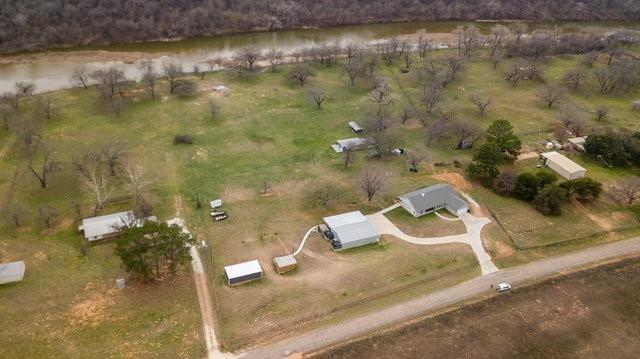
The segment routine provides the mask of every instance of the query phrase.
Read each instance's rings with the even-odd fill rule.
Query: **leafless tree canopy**
[[[60,215],[59,211],[56,207],[49,205],[43,205],[38,208],[38,218],[45,226],[48,229],[52,228],[52,227],[58,219]]]
[[[546,85],[538,91],[537,95],[540,100],[549,108],[550,108],[555,104],[563,101],[566,96],[566,92],[563,87],[556,86],[552,85]]]
[[[372,89],[370,92],[370,101],[378,104],[387,105],[391,103],[391,89],[389,84],[388,79],[382,76],[375,76],[372,80]]]
[[[176,62],[172,61],[165,61],[162,66],[162,70],[164,77],[168,80],[170,92],[172,95],[178,86],[179,80],[183,75],[183,70],[182,65]]]
[[[586,81],[587,79],[587,72],[580,68],[575,68],[567,71],[563,78],[563,84],[568,88],[574,91],[580,90]]]
[[[84,87],[82,88],[87,89],[89,84],[89,75],[87,71],[84,67],[78,67],[73,70],[70,80],[74,85]]]
[[[627,205],[631,205],[639,199],[640,199],[640,177],[629,177],[618,182],[613,185],[611,189],[612,195],[622,204]]]
[[[377,193],[382,189],[383,189],[386,182],[386,178],[385,173],[381,170],[378,169],[366,168],[360,177],[360,187],[366,198],[368,202],[372,201]]]
[[[475,50],[480,46],[481,36],[478,30],[474,25],[469,25],[471,26],[465,27],[461,26],[457,27],[454,33],[457,37],[458,45],[458,53],[468,59],[472,56]]]
[[[478,112],[481,117],[485,114],[486,110],[491,103],[492,101],[492,97],[490,96],[481,96],[480,94],[474,93],[469,96],[469,100],[474,104]]]
[[[475,124],[471,122],[462,120],[458,120],[453,122],[451,126],[453,134],[456,139],[456,148],[461,149],[472,147],[475,142],[482,136],[482,129]]]
[[[126,160],[123,163],[119,172],[119,177],[129,191],[134,194],[137,202],[141,201],[143,193],[150,185],[157,180],[149,175],[140,161]]]
[[[2,209],[0,213],[4,222],[13,225],[18,228],[25,224],[29,213],[27,209],[24,205],[17,203],[7,203]]]
[[[260,52],[257,48],[249,46],[241,49],[237,52],[235,56],[235,60],[244,63],[248,71],[252,71],[256,70],[256,63],[261,57]]]
[[[19,81],[15,83],[15,85],[16,93],[20,96],[26,96],[24,97],[32,96],[37,88],[35,84],[31,82],[27,82]]]
[[[298,82],[300,86],[304,86],[306,82],[309,77],[315,76],[315,72],[311,66],[305,63],[300,63],[302,64],[297,64],[292,66],[289,70],[287,74],[289,78]]]
[[[151,98],[156,98],[156,87],[158,80],[159,76],[152,61],[150,60],[145,60],[140,63],[139,67],[141,71],[141,82]]]
[[[307,90],[307,98],[316,105],[318,109],[322,109],[322,105],[325,101],[327,98],[326,92],[324,90],[317,88],[314,88]]]
[[[45,120],[51,120],[55,118],[59,113],[57,105],[52,95],[45,95],[36,99],[34,106],[34,110],[36,117]]]
[[[500,49],[502,49],[505,44],[509,39],[511,32],[508,27],[498,24],[492,27],[488,39],[488,43],[490,50],[490,59],[497,55]]]
[[[62,163],[59,161],[57,153],[53,145],[45,142],[40,142],[35,145],[31,146],[26,149],[26,154],[28,162],[28,169],[38,181],[43,189],[49,185],[50,177],[60,170]]]
[[[282,61],[283,57],[283,52],[274,48],[273,48],[266,52],[265,57],[269,63],[270,68],[272,72],[275,72]]]
[[[356,158],[356,151],[350,148],[348,148],[342,151],[342,164],[343,164],[345,169],[346,169],[354,163]]]

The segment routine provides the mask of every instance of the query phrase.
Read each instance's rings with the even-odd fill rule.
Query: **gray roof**
[[[372,223],[359,211],[352,212],[336,215],[324,218],[324,221],[331,230],[336,233],[342,244],[345,245],[348,243],[358,241],[367,238],[375,237],[380,235],[379,233]]]
[[[111,234],[119,232],[122,227],[129,224],[135,218],[132,211],[125,211],[101,216],[83,219],[82,225],[85,237],[89,238]]]
[[[408,200],[414,208],[417,213],[444,204],[451,208],[452,210],[457,211],[468,207],[468,204],[459,197],[450,185],[441,183],[399,196],[399,198]]]
[[[279,267],[284,267],[292,265],[296,265],[297,263],[296,259],[291,255],[285,255],[287,256],[282,256],[274,258],[274,263]]]

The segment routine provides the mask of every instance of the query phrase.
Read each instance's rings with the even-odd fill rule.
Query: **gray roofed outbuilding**
[[[0,263],[0,284],[22,281],[24,277],[25,269],[26,267],[24,261],[14,261],[16,262]]]
[[[335,236],[335,240],[339,242],[341,247],[335,249],[347,249],[368,244],[377,242],[380,238],[380,234],[371,222],[359,211],[352,212],[336,215],[324,218],[324,222]]]
[[[401,204],[408,212],[417,217],[436,211],[443,208],[455,215],[459,215],[469,210],[469,205],[456,194],[452,187],[447,184],[437,184],[432,186],[428,187],[399,196]]]

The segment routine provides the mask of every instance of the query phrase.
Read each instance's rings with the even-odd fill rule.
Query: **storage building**
[[[228,285],[234,285],[243,283],[254,280],[261,279],[263,274],[262,268],[257,260],[250,261],[233,265],[227,266],[224,269],[226,278],[227,278]]]
[[[134,215],[132,211],[126,211],[95,217],[87,218],[83,219],[82,224],[78,229],[83,232],[86,239],[91,242],[115,237],[119,235],[125,227],[132,226],[137,226],[141,227],[146,221],[150,221],[157,222],[157,217],[152,216],[142,219],[137,219]]]
[[[541,157],[545,165],[557,173],[565,179],[570,180],[579,178],[584,177],[586,173],[586,169],[582,167],[565,156],[555,151],[542,153]]]
[[[354,121],[347,122],[349,127],[353,132],[358,134],[363,132],[363,128],[360,126]]]
[[[323,218],[328,230],[325,235],[332,241],[333,250],[342,250],[378,242],[380,237],[379,233],[372,223],[359,211],[356,211]]]
[[[330,146],[337,152],[340,153],[347,149],[356,150],[367,148],[370,144],[370,140],[362,138],[351,138],[347,139],[336,140],[336,144]]]
[[[445,209],[454,215],[458,216],[469,211],[469,205],[459,197],[452,187],[447,184],[437,184],[398,197],[402,207],[414,216],[419,217],[426,214],[437,211],[441,209]]]
[[[16,262],[0,263],[0,284],[10,283],[15,282],[22,281],[24,277],[25,269],[26,267],[24,261],[14,261]]]
[[[277,273],[282,274],[294,270],[297,266],[297,262],[295,258],[291,255],[286,255],[288,256],[283,256],[274,258],[273,262]]]

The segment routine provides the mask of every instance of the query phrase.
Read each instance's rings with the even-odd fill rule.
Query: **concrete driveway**
[[[467,230],[466,234],[439,237],[423,238],[411,236],[403,232],[383,214],[389,211],[386,209],[371,215],[367,216],[381,234],[385,234],[392,235],[402,240],[412,243],[422,245],[429,245],[453,243],[464,243],[471,246],[475,256],[479,263],[481,270],[483,276],[499,271],[484,248],[481,239],[481,232],[483,227],[492,221],[485,217],[477,217],[467,213],[464,214],[459,217],[463,222]],[[398,208],[395,204],[392,208]]]

